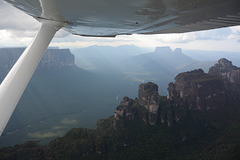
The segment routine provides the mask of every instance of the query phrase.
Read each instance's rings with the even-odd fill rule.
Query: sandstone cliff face
[[[128,97],[124,97],[122,102],[120,104],[115,110],[114,115],[115,120],[114,123],[114,128],[124,127],[127,120],[134,120],[134,118],[138,115],[143,121],[143,122],[147,123],[151,125],[155,125],[158,119],[159,103],[158,86],[155,84],[150,82],[148,83],[144,83],[139,85],[138,95],[138,99],[134,100]]]
[[[70,51],[69,49],[47,49],[43,57],[38,66],[38,70],[39,69],[46,67],[62,68],[67,66],[71,66],[75,65],[75,60],[74,56]]]
[[[69,49],[47,49],[43,57],[38,66],[38,69],[47,68],[60,68],[68,66],[72,66],[75,65],[75,61],[73,53],[72,55]],[[24,48],[0,48],[0,79],[1,79],[5,76],[15,63],[20,56],[24,50]]]
[[[232,96],[234,96],[239,93],[240,93],[240,68],[236,67],[237,66],[232,65],[232,62],[224,58],[223,58],[219,60],[217,64],[216,64],[210,68],[208,74],[214,75],[219,77],[222,79],[223,79],[225,87],[230,93],[231,91]]]
[[[170,100],[176,100],[180,98],[185,100],[187,105],[189,109],[200,110],[205,110],[221,108],[225,106],[228,100],[228,95],[225,90],[222,79],[215,76],[204,73],[203,70],[199,69],[197,70],[191,71],[178,74],[175,78],[175,83],[170,83],[167,92],[167,98]]]
[[[128,120],[133,120],[135,117],[136,113],[136,109],[134,105],[134,100],[128,97],[124,97],[123,100],[117,108],[115,109],[114,114],[115,121],[114,122],[114,128],[118,128],[123,127],[125,126],[125,122],[126,118]]]
[[[172,105],[168,102],[170,101],[165,101],[161,100],[161,96],[159,96],[158,91],[158,87],[155,83],[147,82],[149,83],[144,83],[139,85],[138,96],[139,97],[134,100],[128,97],[124,97],[122,101],[119,106],[115,109],[114,114],[114,122],[113,126],[115,129],[120,128],[125,126],[128,121],[131,121],[138,117],[145,123],[152,125],[156,125],[157,121],[159,121],[159,123],[167,123],[169,127],[170,126],[172,125],[173,121],[179,121],[182,117],[182,113],[179,112],[179,109],[175,111],[172,110]],[[160,101],[162,101],[161,103],[160,105]]]
[[[159,106],[159,101],[158,86],[156,84],[149,82],[148,83],[144,83],[139,85],[138,96],[138,100],[139,104],[145,107],[148,111],[148,121],[150,125],[155,125],[157,121],[158,112]]]
[[[10,48],[12,49],[6,48],[0,48],[0,79],[3,79],[8,72],[20,56],[21,54],[24,50],[23,48]]]
[[[123,100],[117,108],[116,107],[115,114],[115,118],[118,119],[119,117],[123,117],[129,119],[129,120],[133,120],[134,118],[134,110],[133,106],[134,100],[128,97],[124,97]]]
[[[39,64],[37,68],[37,70],[54,68],[55,69],[60,69],[64,67],[71,66],[75,65],[75,59],[73,53],[72,55],[69,49],[47,49]],[[13,66],[19,57],[20,57],[24,50],[24,48],[0,48],[0,82],[1,82]]]
[[[225,59],[221,59],[218,64],[210,68],[209,74],[204,73],[202,69],[195,70],[178,74],[175,78],[175,82],[170,82],[167,91],[167,97],[159,96],[158,91],[158,86],[155,84],[150,82],[141,84],[139,86],[138,94],[138,98],[134,100],[124,96],[123,100],[115,111],[115,115],[114,128],[124,127],[129,120],[132,121],[138,116],[146,123],[152,125],[167,123],[168,126],[172,126],[173,122],[177,122],[183,119],[186,114],[187,110],[195,110],[204,111],[211,110],[222,109],[230,103],[231,103],[234,98],[239,98],[232,95],[239,94],[240,74],[240,70],[236,67],[231,64],[231,62]],[[229,83],[233,87],[237,88],[237,91],[233,92],[226,89],[227,84],[229,87]]]

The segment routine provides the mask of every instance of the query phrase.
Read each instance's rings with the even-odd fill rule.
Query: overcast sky
[[[150,35],[140,35],[122,36],[118,36],[115,38],[89,38],[71,35],[63,30],[59,30],[57,34],[50,45],[58,47],[63,48],[87,47],[93,45],[115,46],[124,45],[134,45],[142,47],[149,47],[154,48],[157,46],[171,46],[172,49],[176,48],[206,50],[218,50],[225,51],[240,52],[240,25],[235,27],[231,27],[206,31],[195,32],[180,34],[172,34]],[[8,4],[4,3],[0,0],[0,47],[10,47],[27,46],[32,40],[37,33],[40,27],[40,23],[30,16],[27,15],[21,11],[13,7]]]

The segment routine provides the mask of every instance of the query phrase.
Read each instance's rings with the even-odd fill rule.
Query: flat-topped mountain
[[[62,68],[67,66],[71,66],[75,65],[75,56],[71,53],[69,49],[47,49],[43,57],[40,62],[40,63],[38,67],[39,69],[45,67],[49,67]]]
[[[75,60],[74,56],[70,51],[69,49],[47,49],[39,64],[37,69],[40,69],[45,67],[52,68],[60,68],[68,66],[72,66],[75,65]],[[12,67],[23,52],[25,48],[0,48],[0,69],[1,67],[0,73],[0,77],[3,78]]]
[[[206,73],[210,67],[215,63],[213,62],[204,62],[198,61],[190,57],[185,55],[181,48],[177,48],[173,50],[168,46],[161,47],[157,47],[154,49],[147,49],[135,46],[130,46],[109,47],[93,46],[86,48],[72,50],[76,58],[76,65],[84,69],[99,73],[105,72],[110,73],[114,73],[120,75],[130,81],[140,83],[148,82],[150,81],[158,84],[162,89],[160,92],[162,94],[166,94],[169,81],[172,81],[177,73],[183,72],[197,68],[202,68]]]

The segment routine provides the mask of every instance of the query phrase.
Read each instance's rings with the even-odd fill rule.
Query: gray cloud
[[[40,26],[39,22],[30,16],[29,16],[23,12],[15,8],[9,4],[0,1],[0,13],[1,11],[0,20],[0,30],[8,30],[16,32],[14,33],[16,34],[24,36],[31,36],[33,35],[28,33],[32,32],[36,32],[39,28]],[[19,32],[21,33],[18,33]]]

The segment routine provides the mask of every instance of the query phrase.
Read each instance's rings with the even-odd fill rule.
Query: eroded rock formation
[[[114,122],[114,128],[124,127],[125,123],[125,121],[126,119],[131,120],[133,120],[135,116],[136,112],[136,108],[134,106],[134,100],[130,98],[125,96],[123,99],[123,100],[120,104],[115,110],[114,114],[114,118],[116,119]]]
[[[218,77],[222,79],[224,83],[226,90],[228,90],[235,99],[236,97],[236,95],[240,93],[240,68],[236,67],[237,66],[232,65],[232,62],[224,58],[221,58],[215,65],[210,68],[208,74],[217,76]]]
[[[200,110],[205,110],[223,108],[226,104],[228,101],[229,96],[226,92],[222,79],[216,76],[204,73],[203,70],[199,69],[197,70],[191,71],[178,74],[175,78],[175,83],[170,83],[168,88],[167,91],[167,98],[170,100],[176,100],[180,99],[184,100],[187,105],[189,109]]]
[[[148,83],[144,83],[139,85],[138,96],[138,100],[139,104],[145,107],[148,111],[148,121],[150,125],[155,125],[157,121],[158,116],[159,102],[158,86],[156,84],[149,82]]]
[[[125,96],[122,101],[115,111],[115,120],[114,124],[115,128],[124,127],[128,120],[134,120],[135,117],[138,116],[146,123],[152,125],[156,125],[156,123],[167,123],[169,127],[175,122],[177,122],[184,118],[187,110],[195,110],[204,111],[211,110],[222,109],[232,103],[232,100],[237,99],[236,95],[239,94],[240,78],[240,69],[235,66],[233,66],[231,62],[225,59],[220,59],[216,65],[210,68],[209,74],[205,73],[202,69],[195,70],[178,74],[175,78],[175,82],[170,82],[167,91],[167,97],[159,96],[158,91],[158,86],[152,82],[144,83],[139,85],[138,96],[139,97],[134,100]],[[235,89],[231,88],[235,87]]]
[[[134,100],[128,97],[124,97],[122,102],[120,104],[115,110],[114,115],[115,119],[114,126],[116,128],[123,127],[125,124],[126,120],[133,120],[138,114],[144,122],[149,124],[151,125],[155,125],[158,119],[159,104],[159,100],[158,87],[156,84],[149,82],[148,83],[144,83],[139,85],[138,96],[138,98]]]

